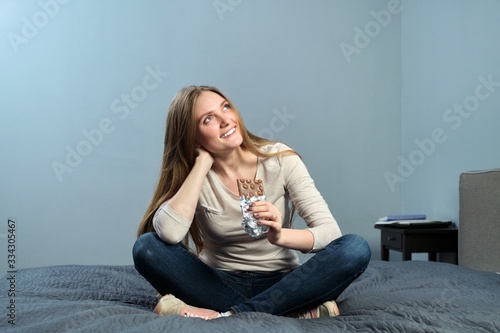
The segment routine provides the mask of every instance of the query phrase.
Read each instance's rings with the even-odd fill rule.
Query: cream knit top
[[[245,233],[241,226],[242,218],[239,196],[228,189],[213,171],[209,170],[202,187],[196,211],[196,217],[203,235],[204,247],[199,256],[201,260],[213,268],[234,271],[267,272],[288,271],[300,265],[296,251],[270,244],[265,236],[255,239]],[[290,206],[291,202],[314,236],[313,252],[319,251],[333,240],[341,236],[341,232],[326,203],[317,189],[304,164],[298,155],[258,159],[256,178],[263,181],[266,199],[277,207],[283,215],[283,228],[289,227]],[[165,203],[157,211],[153,220],[155,230],[161,239],[167,243],[172,244],[180,242],[186,235],[192,222],[180,216]],[[274,152],[289,149],[286,145],[279,143],[260,148],[264,151]]]

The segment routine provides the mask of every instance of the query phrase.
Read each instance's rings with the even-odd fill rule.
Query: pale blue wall
[[[423,212],[434,218],[451,219],[458,223],[458,183],[460,173],[465,171],[498,168],[500,163],[500,2],[493,0],[468,1],[442,0],[426,0],[422,1],[405,1],[402,16],[402,128],[403,132],[402,155],[414,167],[411,172],[407,170],[404,181],[396,187],[403,187],[403,206],[406,213]],[[414,140],[427,142],[425,146],[418,147]],[[494,83],[485,85],[484,80]],[[436,131],[433,140],[432,131]]]
[[[400,9],[394,1],[244,1],[229,0],[185,1],[105,1],[21,0],[0,2],[1,93],[0,104],[0,219],[1,253],[6,253],[5,236],[8,216],[17,219],[17,258],[19,267],[65,264],[129,264],[137,225],[152,194],[160,164],[166,110],[173,95],[183,86],[190,84],[209,84],[218,86],[230,96],[243,114],[249,128],[258,134],[287,142],[300,152],[344,232],[361,234],[368,239],[377,258],[379,250],[379,235],[372,225],[377,217],[401,210],[401,190],[390,191],[383,174],[395,166],[394,157],[401,153],[401,62]],[[53,162],[72,168],[70,172],[56,174]],[[68,151],[78,149],[86,155],[80,158],[68,157]]]

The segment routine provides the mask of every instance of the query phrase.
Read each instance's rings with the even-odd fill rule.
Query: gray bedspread
[[[303,320],[275,316],[263,313],[245,313],[209,321],[172,315],[161,317],[151,313],[156,301],[155,292],[132,266],[61,266],[18,270],[15,276],[15,283],[9,280],[9,273],[1,281],[1,310],[0,331],[5,332],[216,332],[267,332],[443,332],[455,333],[466,332],[500,332],[500,275],[467,269],[450,264],[414,261],[400,262],[372,261],[367,271],[346,290],[338,300],[341,313],[340,317]],[[10,304],[15,300],[15,310]],[[15,288],[15,298],[11,293]]]

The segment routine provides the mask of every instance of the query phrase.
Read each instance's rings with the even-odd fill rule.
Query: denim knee
[[[155,232],[148,232],[138,237],[134,244],[132,251],[133,259],[135,267],[139,270],[139,267],[145,263],[151,260],[155,260],[153,248],[158,241],[161,241]]]
[[[149,242],[148,240],[152,237],[151,233],[145,233],[138,237],[135,242],[133,246],[132,252],[134,260],[135,262],[136,258],[141,258],[144,254],[144,252],[147,248],[146,243],[150,243]]]
[[[346,234],[335,240],[326,247],[325,250],[330,250],[332,256],[331,260],[345,262],[346,268],[354,274],[361,274],[367,267],[371,258],[371,250],[368,244],[364,238],[355,234]]]
[[[346,240],[346,245],[345,249],[349,252],[353,265],[357,266],[360,271],[364,271],[367,267],[371,258],[371,250],[368,244],[364,238],[358,235],[354,234],[348,234],[344,236]]]

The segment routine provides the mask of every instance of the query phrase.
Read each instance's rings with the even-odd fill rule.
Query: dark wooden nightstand
[[[385,226],[376,226],[374,227],[381,230],[381,259],[385,261],[389,261],[389,250],[401,251],[403,255],[403,260],[411,260],[413,253],[428,253],[428,261],[436,261],[437,257],[437,253],[451,252],[457,254],[458,244],[458,229],[454,227],[438,228],[397,228]]]

